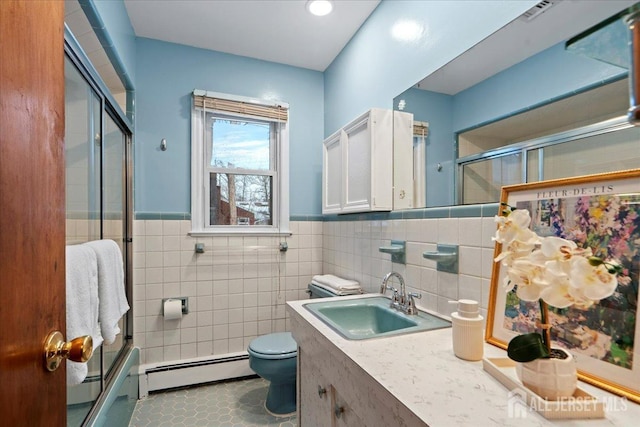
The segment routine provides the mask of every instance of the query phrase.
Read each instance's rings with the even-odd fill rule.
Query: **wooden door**
[[[5,425],[66,426],[66,374],[64,364],[56,372],[47,372],[43,360],[43,342],[48,333],[55,330],[65,332],[65,206],[64,183],[64,42],[63,27],[64,1],[0,0],[0,319],[0,413]]]

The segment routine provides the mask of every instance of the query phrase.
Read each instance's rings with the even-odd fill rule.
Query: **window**
[[[280,104],[261,102],[246,98],[194,90],[192,117],[192,234],[203,233],[288,233],[289,216],[288,211],[288,107]]]

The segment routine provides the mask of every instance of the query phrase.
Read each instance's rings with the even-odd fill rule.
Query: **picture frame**
[[[502,188],[500,216],[510,208],[528,209],[531,215],[531,229],[541,236],[556,236],[575,241],[579,247],[591,247],[595,255],[605,259],[615,259],[623,266],[623,272],[618,277],[618,286],[613,295],[598,302],[588,309],[573,307],[562,309],[550,308],[552,344],[569,350],[576,357],[579,379],[640,404],[640,321],[638,317],[638,285],[640,273],[640,168],[624,171],[506,186]],[[540,319],[538,302],[520,301],[514,291],[506,292],[502,285],[506,268],[499,262],[493,262],[485,337],[487,342],[505,349],[512,338],[520,334],[538,331],[535,321]],[[502,253],[502,244],[495,242],[494,259]]]

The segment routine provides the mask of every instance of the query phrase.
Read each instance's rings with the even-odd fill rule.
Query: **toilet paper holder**
[[[188,306],[188,297],[174,297],[172,298],[166,298],[162,299],[162,314],[164,317],[164,306],[166,301],[173,300],[181,300],[181,306],[182,314],[187,314],[189,313]]]

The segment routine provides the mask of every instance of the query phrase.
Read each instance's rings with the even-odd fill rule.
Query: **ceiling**
[[[576,0],[552,0],[545,2],[545,10],[533,16],[523,14],[476,45],[416,84],[417,88],[450,95],[454,95],[546,49],[563,42],[634,4],[637,0],[586,1]],[[459,139],[459,157],[465,157],[519,142],[527,141],[613,118],[623,116],[628,108],[628,79],[624,79],[533,109],[514,115],[460,134]],[[537,82],[532,80],[531,85],[543,85],[546,77],[542,74]],[[563,72],[559,70],[546,69],[549,74]]]
[[[124,0],[136,36],[154,39],[285,64],[324,72],[376,7],[381,0],[334,0],[334,11],[325,17],[316,17],[306,11],[306,0],[167,0],[159,1],[137,0]]]
[[[550,5],[545,11],[529,19],[522,16],[511,22],[452,61],[428,76],[415,86],[421,89],[429,90],[450,95],[454,95],[517,63],[558,43],[562,42],[591,27],[635,3],[637,0],[584,1],[580,0],[553,0],[545,3]]]

